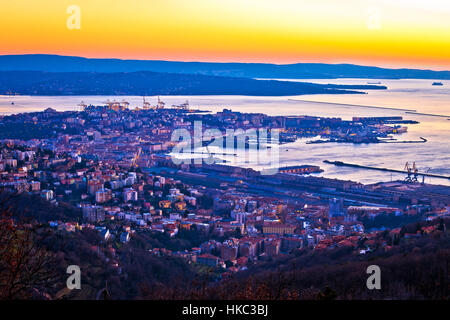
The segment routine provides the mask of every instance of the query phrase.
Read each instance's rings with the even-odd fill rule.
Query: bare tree
[[[44,249],[42,242],[45,238],[44,234],[38,232],[40,228],[29,224],[25,224],[15,221],[12,217],[10,209],[1,208],[0,217],[0,299],[27,299],[37,295],[43,298],[48,297],[44,289],[49,287],[55,279],[54,266],[54,256]]]

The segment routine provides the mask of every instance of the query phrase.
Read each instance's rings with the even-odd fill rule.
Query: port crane
[[[149,110],[150,109],[155,110],[164,109],[165,105],[165,103],[161,100],[159,96],[158,97],[157,105],[153,106],[147,101],[146,100],[144,95],[143,98],[143,107],[141,107],[145,110]]]
[[[409,165],[409,162],[406,162],[404,170],[407,171],[407,176],[405,179],[406,182],[417,182],[418,180],[418,170],[414,161],[412,166]]]
[[[124,109],[128,109],[128,108],[130,104],[130,103],[123,99],[121,103],[120,102],[120,106]]]
[[[87,106],[84,102],[85,101],[81,101],[78,105],[79,106],[81,111],[86,111],[84,110],[88,107]]]
[[[119,111],[120,110],[122,111],[128,109],[129,103],[123,99],[122,102],[114,101],[116,100],[110,101],[109,99],[103,103],[106,105],[107,105],[109,110]]]
[[[164,102],[160,100],[160,96],[158,96],[158,101],[156,109],[164,109],[165,104]]]
[[[151,109],[151,104],[147,101],[146,100],[144,95],[143,97],[143,109],[146,110]]]
[[[182,110],[189,110],[189,103],[187,99],[186,102],[179,105],[172,105],[172,107]]]

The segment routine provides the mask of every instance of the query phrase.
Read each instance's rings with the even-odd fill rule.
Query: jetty
[[[422,140],[413,140],[397,141],[390,141],[394,139],[389,139],[389,141],[383,140],[379,140],[380,143],[423,143],[427,142],[427,139],[422,137],[419,138]]]
[[[317,101],[310,100],[296,99],[290,99],[292,98],[286,100],[290,101],[308,103],[323,104],[328,105],[332,105],[348,107],[368,108],[373,109],[380,109],[389,110],[400,111],[409,112],[414,114],[417,110],[413,109],[398,108],[392,107],[373,106],[369,105],[350,104],[344,103],[329,102]]]
[[[381,171],[390,172],[400,173],[404,174],[408,174],[408,171],[377,167],[374,167],[356,164],[343,162],[341,161],[336,161],[324,160],[323,162],[328,164],[332,164],[338,166],[344,166],[357,168],[364,169]],[[428,173],[422,173],[418,172],[417,175],[422,176],[437,178],[440,178],[450,180],[450,176]]]

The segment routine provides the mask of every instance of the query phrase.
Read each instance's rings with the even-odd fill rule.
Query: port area
[[[312,130],[308,133],[317,133],[312,139],[307,141],[306,144],[335,143],[352,143],[357,144],[366,143],[424,143],[428,140],[420,136],[420,140],[399,141],[393,136],[408,132],[408,127],[399,124],[418,124],[419,122],[412,120],[405,120],[400,116],[393,116],[391,117],[355,117],[350,121],[341,121],[338,126],[330,126],[318,132]]]
[[[386,206],[398,208],[405,208],[411,205],[447,204],[450,196],[450,186],[425,184],[416,182],[410,183],[404,181],[382,182],[375,184],[367,185],[352,181],[305,175],[292,174],[279,172],[273,175],[264,175],[250,168],[244,168],[227,165],[208,164],[196,165],[192,164],[176,165],[171,162],[161,160],[156,167],[145,168],[145,171],[162,174],[187,183],[200,184],[208,188],[226,190],[230,192],[240,192],[257,196],[270,194],[274,197],[280,198],[292,203],[325,204],[329,203],[329,199],[339,197],[344,198],[346,205],[357,205]]]
[[[332,164],[338,166],[342,166],[358,168],[371,170],[375,170],[389,172],[402,173],[407,175],[411,175],[411,172],[406,170],[399,170],[386,168],[378,167],[374,167],[356,164],[343,162],[341,161],[336,161],[324,160],[323,162],[328,164]],[[419,176],[423,176],[436,178],[440,178],[450,180],[450,176],[447,176],[429,173],[425,173],[417,172],[416,175]]]

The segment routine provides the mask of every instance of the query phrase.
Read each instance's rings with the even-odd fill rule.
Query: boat
[[[435,86],[443,86],[443,83],[441,82],[433,82],[432,85]]]

